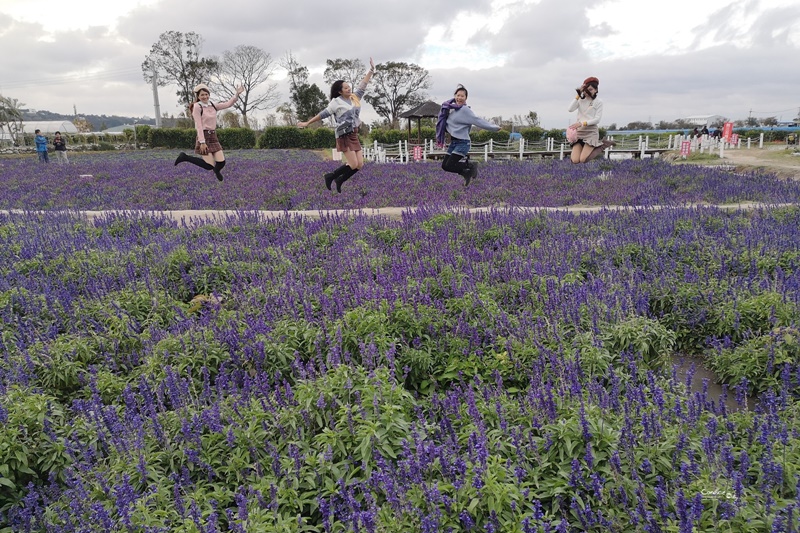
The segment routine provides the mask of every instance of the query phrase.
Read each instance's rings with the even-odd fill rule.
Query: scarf
[[[455,99],[453,98],[442,103],[440,111],[438,115],[436,127],[436,139],[437,145],[444,146],[445,140],[447,119],[450,111],[459,109],[464,106],[455,104]]]

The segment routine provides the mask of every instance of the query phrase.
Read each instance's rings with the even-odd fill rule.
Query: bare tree
[[[393,128],[397,128],[399,115],[404,111],[422,103],[427,97],[426,91],[430,86],[430,77],[427,70],[415,64],[400,62],[389,62],[376,65],[376,71],[372,82],[374,89],[364,97],[373,107],[377,113],[387,119]]]
[[[334,60],[326,59],[326,68],[324,72],[323,77],[326,83],[331,84],[338,80],[344,80],[352,85],[362,80],[366,73],[367,68],[360,59],[342,59],[338,58]]]
[[[180,88],[176,93],[181,104],[188,106],[194,100],[193,87],[200,83],[208,81],[210,74],[217,68],[217,61],[212,58],[201,58],[200,53],[202,46],[202,37],[194,32],[183,33],[176,31],[169,31],[161,34],[158,42],[151,47],[150,53],[142,64],[143,77],[147,82],[151,82],[155,73],[159,87],[175,83]]]
[[[242,86],[245,90],[239,97],[233,107],[241,113],[245,127],[250,128],[248,113],[258,110],[264,110],[274,107],[279,102],[279,97],[276,83],[267,84],[262,92],[257,92],[270,78],[277,67],[269,53],[255,46],[247,45],[239,45],[231,51],[225,51],[210,82],[213,90],[227,100],[235,95],[237,87]]]

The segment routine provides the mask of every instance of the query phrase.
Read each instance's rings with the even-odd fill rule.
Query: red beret
[[[594,77],[589,77],[584,80],[583,85],[588,85],[586,84],[594,83],[599,85],[599,81],[598,78]]]

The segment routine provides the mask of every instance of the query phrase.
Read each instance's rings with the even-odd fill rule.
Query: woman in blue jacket
[[[466,188],[477,174],[477,163],[469,162],[469,151],[471,146],[470,135],[470,128],[474,126],[491,131],[500,131],[500,127],[476,116],[467,104],[468,92],[464,86],[459,85],[454,93],[454,98],[443,102],[437,121],[436,134],[438,144],[443,145],[445,140],[445,132],[450,134],[451,140],[442,163],[442,170],[461,175],[465,181],[464,185]]]

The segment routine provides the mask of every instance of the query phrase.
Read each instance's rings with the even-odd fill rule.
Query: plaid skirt
[[[354,151],[355,152],[363,150],[358,136],[358,127],[352,132],[336,138],[336,149],[340,152]]]
[[[215,130],[204,130],[204,134],[207,148],[210,155],[216,152],[222,151],[222,147],[220,143],[216,134]],[[200,143],[197,139],[195,147],[195,153],[198,154],[203,155],[200,149]]]

